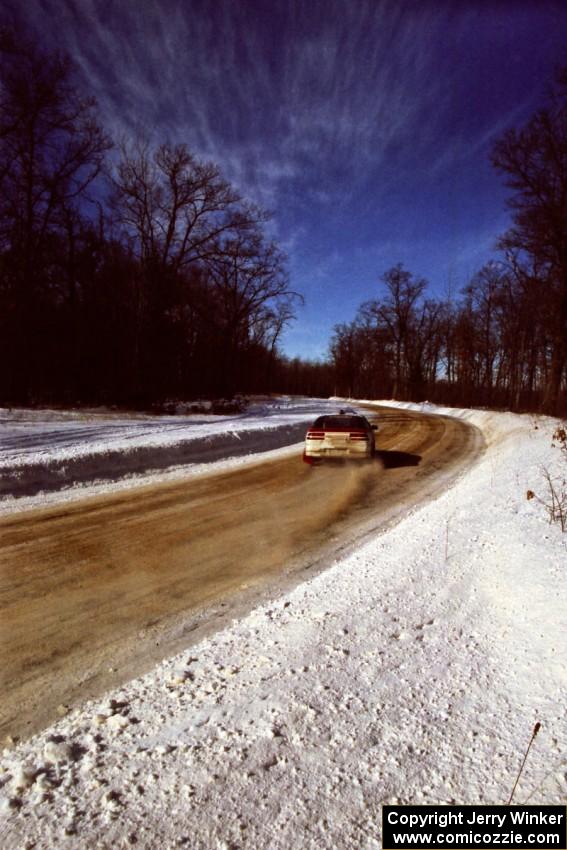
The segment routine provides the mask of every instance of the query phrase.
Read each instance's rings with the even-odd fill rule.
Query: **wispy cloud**
[[[87,83],[97,95],[106,122],[116,134],[142,132],[183,140],[202,154],[219,160],[231,177],[249,184],[246,188],[272,204],[279,194],[312,186],[319,190],[310,200],[330,204],[348,177],[351,187],[364,180],[369,168],[377,170],[392,146],[402,147],[412,135],[421,114],[439,99],[439,87],[429,74],[435,57],[421,35],[426,30],[432,37],[444,23],[444,15],[428,4],[405,14],[394,0],[348,3],[338,0],[322,3],[274,2],[270,16],[266,4],[223,2],[110,3],[105,0],[43,0],[37,23],[44,33],[50,26],[55,41],[61,13],[65,16],[64,40],[57,40],[73,55]],[[272,27],[282,26],[281,40]]]
[[[217,162],[242,194],[275,212],[271,231],[290,253],[294,272],[312,302],[323,302],[330,317],[333,297],[339,314],[357,300],[356,278],[364,298],[380,271],[407,257],[418,273],[440,280],[476,261],[476,246],[501,230],[502,191],[498,178],[491,176],[486,154],[495,138],[509,125],[521,122],[539,101],[546,74],[564,50],[567,14],[558,4],[460,3],[448,0],[189,0],[3,0],[5,6],[29,25],[48,46],[65,48],[74,58],[87,89],[97,96],[105,125],[117,137],[125,134],[186,143],[195,154]],[[318,322],[321,313],[307,308],[305,315]]]

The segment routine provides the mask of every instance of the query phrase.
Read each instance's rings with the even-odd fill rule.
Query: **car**
[[[337,413],[323,415],[317,418],[309,428],[306,434],[303,458],[306,463],[311,464],[315,461],[326,458],[361,459],[366,459],[374,457],[376,449],[375,436],[378,427],[370,423],[366,418],[355,411],[350,410],[341,410]]]

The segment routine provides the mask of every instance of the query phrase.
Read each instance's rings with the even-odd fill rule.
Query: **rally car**
[[[304,462],[311,463],[316,459],[331,458],[358,459],[373,458],[376,450],[375,435],[378,426],[372,424],[363,416],[354,411],[341,411],[336,414],[326,414],[317,418],[309,428],[305,437]]]

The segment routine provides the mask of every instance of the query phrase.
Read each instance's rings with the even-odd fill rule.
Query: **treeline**
[[[519,410],[536,410],[548,405],[546,391],[551,387],[553,351],[549,321],[553,314],[553,291],[537,280],[518,276],[505,263],[493,261],[481,269],[463,291],[458,301],[426,298],[427,283],[398,265],[382,276],[385,293],[382,298],[363,304],[353,322],[336,326],[331,345],[331,354],[335,369],[337,393],[353,397],[427,400],[462,406],[493,406]],[[559,399],[548,404],[551,411],[562,407]]]
[[[266,213],[242,199],[213,163],[200,161],[182,144],[151,144],[133,139],[114,144],[98,118],[95,101],[78,90],[69,58],[40,50],[37,44],[6,28],[0,35],[0,403],[114,403],[147,405],[167,399],[271,390],[276,379],[280,390],[297,383],[298,373],[318,373],[317,366],[287,361],[277,353],[282,329],[293,319],[301,297],[290,288],[284,254],[266,232]]]
[[[509,130],[497,141],[492,152],[492,164],[504,176],[511,193],[512,227],[498,240],[499,256],[482,268],[455,299],[427,298],[427,282],[398,265],[382,275],[382,297],[362,304],[353,322],[336,326],[331,344],[336,393],[357,398],[394,398],[418,401],[425,399],[456,405],[496,406],[515,410],[540,410],[553,414],[567,414],[567,71],[562,72],[545,108],[540,109],[521,130]]]

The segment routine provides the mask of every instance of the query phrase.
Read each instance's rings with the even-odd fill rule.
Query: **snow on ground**
[[[123,489],[137,483],[145,484],[230,468],[248,461],[253,453],[295,448],[303,440],[306,424],[323,411],[337,408],[337,401],[279,397],[253,401],[244,412],[225,416],[196,414],[168,416],[131,415],[74,411],[0,409],[0,514],[84,497],[86,487],[92,495]]]
[[[0,496],[0,516],[37,508],[49,507],[79,500],[88,497],[120,492],[136,486],[144,486],[161,483],[180,481],[190,476],[213,474],[224,472],[248,465],[258,460],[256,452],[251,449],[242,455],[230,455],[221,460],[207,462],[169,465],[159,471],[151,468],[148,472],[119,474],[113,475],[107,480],[97,477],[49,491],[39,489],[29,496]],[[302,449],[304,442],[303,438],[301,442],[261,452],[262,460],[269,461],[298,453]],[[271,435],[271,440],[281,435]]]
[[[72,713],[29,741],[4,751],[0,764],[1,843],[4,848],[108,848],[112,847],[281,850],[293,848],[380,848],[380,808],[383,803],[507,803],[536,719],[542,722],[513,801],[560,804],[567,792],[567,536],[548,522],[541,504],[525,498],[528,488],[544,496],[542,466],[560,470],[559,450],[550,448],[553,420],[488,412],[451,410],[482,429],[488,444],[485,456],[444,495],[408,514],[406,518],[321,574],[111,694]]]
[[[191,440],[203,440],[228,432],[256,431],[275,428],[310,420],[324,401],[311,399],[297,400],[281,397],[273,400],[267,399],[251,404],[245,411],[227,415],[197,414],[152,416],[73,411],[0,409],[0,469],[71,459],[84,455],[104,454],[111,450],[130,451],[135,448],[148,447],[162,448]]]

